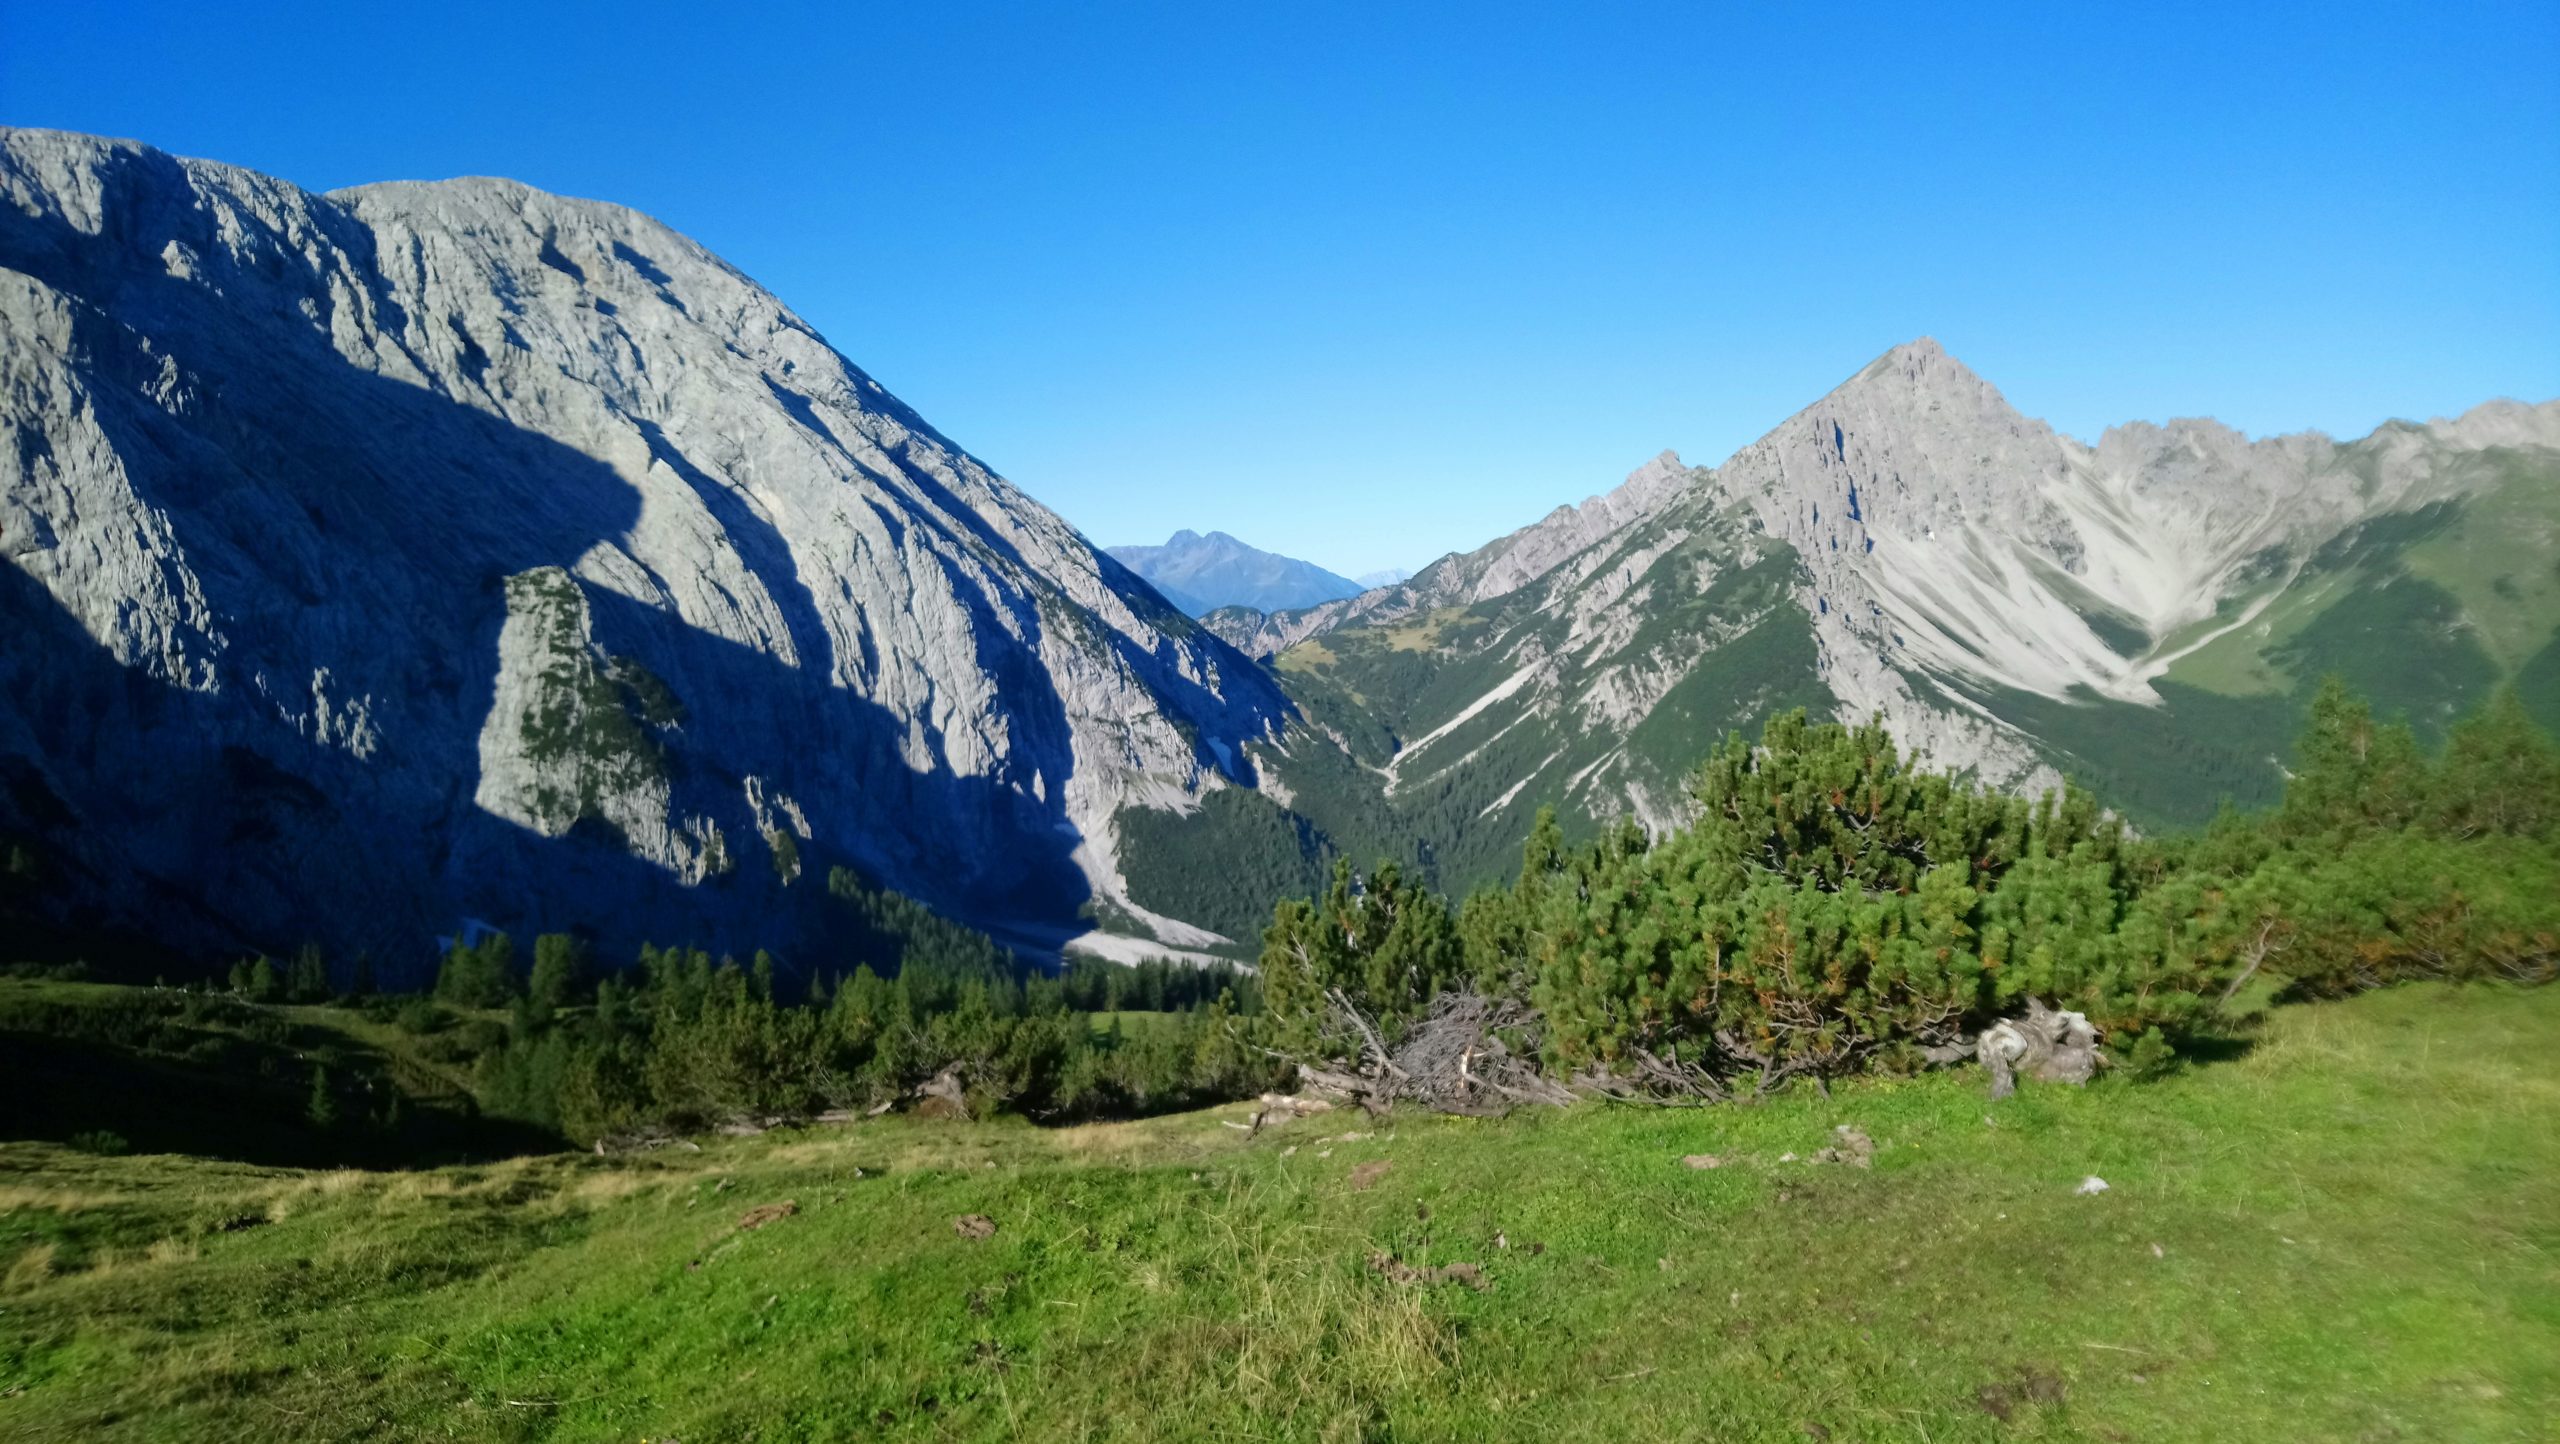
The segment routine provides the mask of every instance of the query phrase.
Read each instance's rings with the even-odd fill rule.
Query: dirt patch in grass
[[[2067,1399],[2067,1388],[2057,1376],[2038,1369],[2022,1369],[2012,1381],[1983,1386],[1975,1395],[1977,1406],[2004,1423],[2009,1422],[2023,1404],[2058,1405]]]
[[[1384,1251],[1373,1251],[1366,1260],[1373,1270],[1399,1284],[1414,1285],[1432,1285],[1457,1282],[1478,1291],[1488,1288],[1490,1282],[1479,1265],[1471,1262],[1458,1262],[1433,1268],[1419,1268],[1405,1263]]]

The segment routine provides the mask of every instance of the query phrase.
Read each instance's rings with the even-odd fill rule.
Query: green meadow
[[[2259,1012],[2163,1080],[2030,1088],[1992,1104],[1974,1071],[1794,1088],[1756,1106],[1593,1105],[1493,1119],[1329,1113],[1246,1135],[1243,1107],[1069,1128],[888,1118],[605,1156],[551,1152],[419,1170],[308,1169],[24,1142],[0,1145],[0,1440],[1557,1440],[2549,1440],[2560,1382],[2560,992],[2425,984]],[[1844,1124],[1874,1139],[1871,1168],[1811,1161]]]

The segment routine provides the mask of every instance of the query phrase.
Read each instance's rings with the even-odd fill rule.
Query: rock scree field
[[[2027,1088],[1993,1104],[1975,1071],[1791,1090],[1754,1107],[1586,1106],[1495,1120],[1334,1112],[1246,1135],[1242,1107],[1062,1129],[889,1118],[610,1158],[558,1153],[424,1171],[299,1170],[172,1156],[108,1156],[45,1142],[0,1144],[0,1440],[171,1439],[807,1440],[854,1439],[2545,1440],[2560,1402],[2560,992],[2423,983],[2346,1000],[2272,1007],[2165,1081]],[[1845,1124],[1874,1140],[1868,1165],[1814,1161]]]

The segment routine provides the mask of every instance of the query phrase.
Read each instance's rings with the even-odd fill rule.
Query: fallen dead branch
[[[1326,993],[1332,1035],[1355,1041],[1350,1055],[1317,1060],[1293,1059],[1307,1091],[1355,1103],[1374,1116],[1404,1102],[1463,1116],[1494,1116],[1528,1104],[1561,1105],[1575,1101],[1575,1091],[1538,1071],[1535,1061],[1538,1014],[1528,1004],[1462,989],[1440,994],[1393,1045],[1375,1020],[1339,988]]]

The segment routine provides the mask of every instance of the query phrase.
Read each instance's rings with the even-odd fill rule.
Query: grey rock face
[[[282,948],[306,935],[404,960],[455,915],[744,948],[801,936],[829,859],[976,916],[1064,921],[1087,894],[1118,889],[1109,819],[1131,797],[1170,802],[1217,784],[1287,707],[1262,674],[1096,553],[1072,528],[934,431],[747,277],[644,215],[490,179],[369,186],[321,197],[262,175],[80,135],[0,130],[0,593],[16,643],[0,661],[8,823],[41,832],[174,934]],[[776,829],[789,829],[817,884],[768,853]]]
[[[1795,560],[1794,604],[1812,630],[1820,686],[1847,721],[1881,713],[1904,746],[2030,795],[2060,784],[2053,745],[2030,731],[2002,698],[2152,708],[2163,700],[2153,684],[2183,658],[2258,624],[2321,550],[2360,525],[2560,474],[2560,403],[2490,402],[2453,421],[2392,424],[2349,446],[2312,433],[2254,441],[2209,420],[2123,426],[2086,445],[2019,414],[1992,387],[1926,339],[1896,348],[1717,468],[1690,468],[1665,452],[1611,491],[1470,553],[1443,558],[1407,582],[1308,610],[1216,613],[1207,623],[1247,652],[1265,656],[1351,628],[1409,624],[1443,608],[1469,608],[1482,625],[1433,660],[1481,681],[1463,696],[1443,689],[1382,779],[1390,800],[1423,776],[1452,789],[1470,767],[1503,767],[1487,784],[1519,787],[1601,818],[1628,811],[1654,826],[1679,819],[1683,805],[1659,735],[1636,747],[1663,700],[1710,663],[1742,617],[1696,607],[1764,539],[1784,544]],[[1477,733],[1554,738],[1522,757],[1469,741]],[[1718,695],[1748,697],[1747,677],[1718,675]]]
[[[1108,548],[1109,554],[1138,573],[1170,601],[1191,615],[1202,616],[1225,607],[1243,607],[1265,612],[1314,605],[1359,594],[1362,585],[1307,562],[1256,549],[1223,532],[1200,533],[1182,529],[1161,546],[1120,546]]]
[[[1540,579],[1569,559],[1586,554],[1621,530],[1641,524],[1672,503],[1692,484],[1694,474],[1667,450],[1629,475],[1621,486],[1576,506],[1561,506],[1540,521],[1474,551],[1443,557],[1407,580],[1319,606],[1268,613],[1241,608],[1205,618],[1211,628],[1250,655],[1267,656],[1343,625],[1391,623],[1442,607],[1465,606],[1506,596]]]
[[[1752,507],[1764,529],[1795,547],[1808,571],[1803,600],[1823,645],[1826,678],[1849,716],[1882,711],[1900,735],[1948,764],[2034,791],[2059,779],[1993,715],[1920,702],[1909,682],[1922,677],[1966,691],[2158,705],[2152,683],[2181,657],[2254,620],[2314,551],[2361,522],[2459,497],[2489,478],[2464,460],[2487,443],[2560,450],[2560,404],[2491,403],[2459,423],[2384,429],[2359,457],[2316,433],[2253,441],[2211,420],[2119,426],[2088,446],[2016,413],[1992,387],[1926,339],[1897,348],[1716,470],[1706,484]]]

